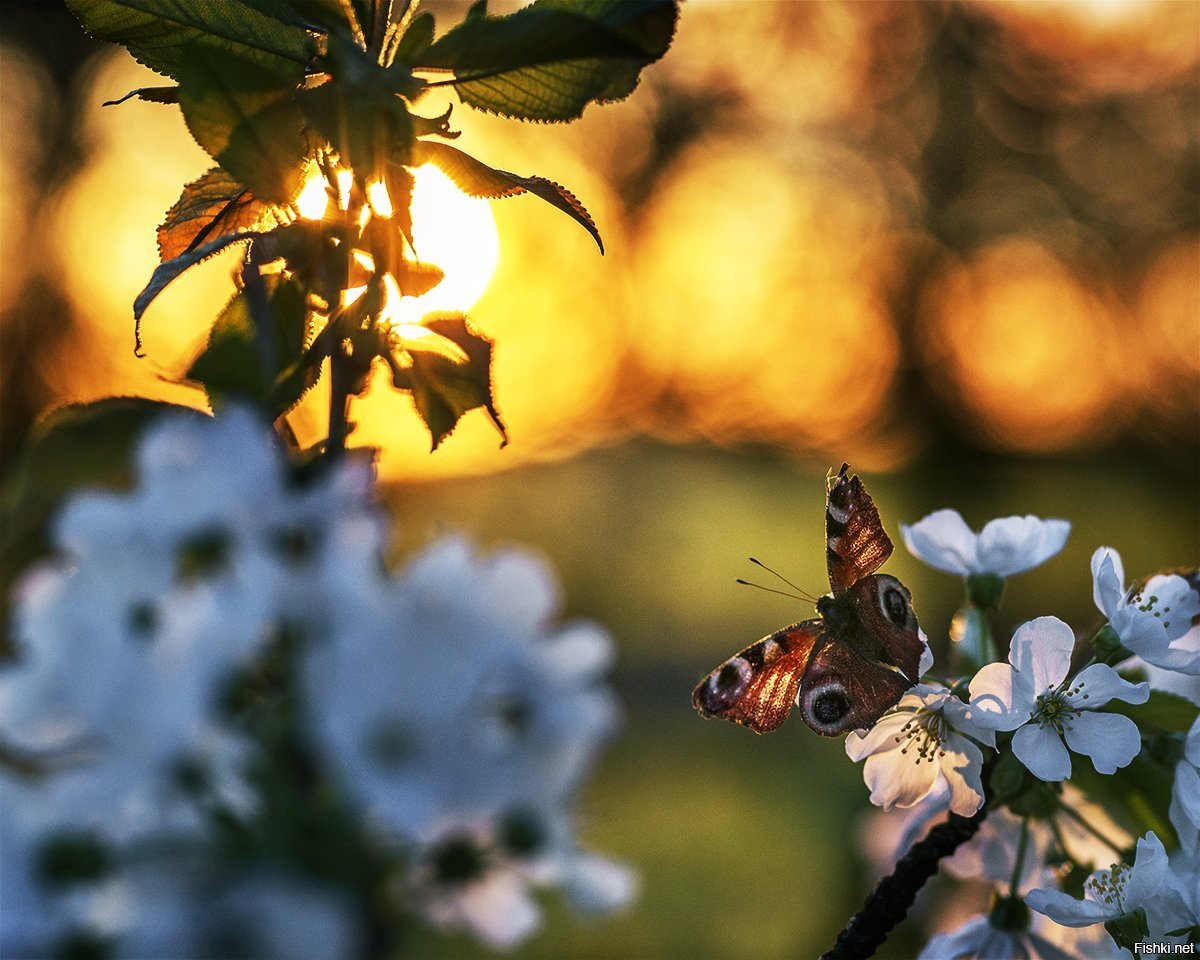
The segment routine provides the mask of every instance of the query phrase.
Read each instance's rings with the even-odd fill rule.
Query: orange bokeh
[[[1124,398],[1130,385],[1129,364],[1123,361],[1116,333],[1120,311],[1112,296],[1090,278],[1079,276],[1045,248],[1028,241],[996,243],[962,263],[955,263],[929,288],[922,313],[920,351],[931,381],[993,444],[1008,449],[1033,452],[1092,444],[1118,430],[1129,413]]]
[[[434,456],[411,401],[380,378],[351,409],[355,444],[379,446],[385,478],[422,478],[491,472],[640,434],[687,442],[767,445],[791,454],[882,469],[912,460],[929,440],[932,426],[913,398],[933,395],[967,438],[983,447],[1038,453],[1095,446],[1133,428],[1171,444],[1194,433],[1200,390],[1200,242],[1176,214],[1186,200],[1191,118],[1185,92],[1144,100],[1191,75],[1200,59],[1200,7],[1170,2],[891,4],[690,4],[672,50],[624,103],[590,108],[576,125],[521,125],[456,107],[460,146],[498,168],[544,175],[569,187],[591,211],[607,241],[606,257],[561,213],[531,196],[491,203],[500,253],[492,280],[437,306],[467,310],[478,330],[495,340],[494,393],[513,440],[503,451],[483,412],[470,412]],[[236,250],[187,272],[158,298],[143,322],[147,359],[134,358],[131,303],[158,261],[153,231],[185,183],[211,166],[172,107],[135,101],[104,109],[99,102],[158,79],[115,49],[97,60],[85,79],[87,161],[38,211],[46,230],[32,231],[31,190],[20,174],[46,147],[34,137],[7,137],[3,160],[6,307],[31,270],[50,271],[77,309],[71,338],[34,359],[59,403],[132,393],[204,407],[203,392],[177,383],[231,290]],[[946,128],[946,94],[930,51],[983,24],[990,42],[957,92],[974,128]],[[33,128],[49,82],[33,59],[4,54],[4,128]],[[325,433],[326,400],[319,388],[289,418],[302,441],[317,442]],[[937,149],[952,155],[949,167],[926,165]],[[954,185],[939,198],[945,169]]]

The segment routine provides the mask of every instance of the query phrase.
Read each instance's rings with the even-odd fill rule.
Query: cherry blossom
[[[1084,899],[1080,900],[1053,888],[1034,889],[1024,899],[1030,908],[1067,927],[1081,927],[1110,922],[1140,911],[1144,914],[1148,941],[1167,941],[1173,932],[1197,923],[1194,908],[1190,908],[1173,880],[1167,853],[1160,839],[1151,832],[1138,839],[1134,864],[1113,864],[1109,869],[1095,871],[1084,884]],[[1187,882],[1195,886],[1196,876],[1194,869],[1188,872]]]
[[[1152,576],[1141,589],[1125,589],[1123,567],[1119,553],[1108,547],[1099,547],[1092,556],[1093,594],[1096,606],[1107,618],[1112,629],[1124,646],[1147,662],[1163,669],[1190,675],[1200,675],[1200,647],[1197,643],[1198,637],[1192,637],[1192,621],[1200,612],[1200,594],[1181,576],[1174,574]]]
[[[901,533],[908,550],[919,559],[938,570],[964,576],[986,574],[1007,577],[1035,567],[1057,554],[1065,545],[1071,526],[1066,520],[1054,519],[1044,520],[1032,515],[1008,517],[992,520],[977,534],[969,528],[959,513],[951,509],[943,509],[930,514],[911,526],[901,525]]]
[[[851,733],[846,740],[846,754],[854,761],[866,759],[862,775],[871,792],[871,802],[887,810],[893,807],[908,808],[925,799],[940,782],[949,788],[949,808],[956,813],[970,816],[984,802],[981,779],[982,752],[971,736],[988,743],[995,734],[973,724],[962,701],[953,696],[948,688],[931,684],[920,684],[908,693],[868,731]]]
[[[988,915],[981,914],[970,918],[953,931],[932,936],[916,960],[1085,960],[1095,960],[1095,954],[1066,949],[1054,943],[1040,932],[1030,929],[1006,929],[996,925]]]
[[[1148,683],[1127,683],[1110,667],[1099,663],[1087,667],[1068,683],[1066,679],[1075,638],[1069,626],[1054,617],[1041,617],[1021,625],[1013,636],[1008,663],[986,664],[970,682],[970,711],[976,722],[995,731],[1015,731],[1011,750],[1034,775],[1045,781],[1060,781],[1070,776],[1071,764],[1068,749],[1088,756],[1099,773],[1110,774],[1130,763],[1140,750],[1141,740],[1137,726],[1129,717],[1096,711],[1114,699],[1143,704],[1149,697]]]
[[[1179,837],[1182,848],[1189,854],[1200,853],[1200,717],[1193,724],[1186,737],[1183,757],[1176,766],[1169,815]]]
[[[483,556],[464,538],[452,535],[422,550],[396,578],[380,571],[332,597],[329,634],[313,646],[303,665],[312,736],[320,755],[371,827],[412,852],[417,863],[410,880],[425,917],[436,925],[466,929],[487,944],[506,948],[525,939],[539,926],[541,913],[533,894],[539,888],[561,888],[581,910],[616,910],[632,897],[635,882],[625,868],[580,850],[575,841],[574,797],[601,745],[616,727],[616,703],[601,677],[611,661],[612,643],[600,627],[582,622],[558,625],[559,589],[545,561],[528,551],[510,548]]]

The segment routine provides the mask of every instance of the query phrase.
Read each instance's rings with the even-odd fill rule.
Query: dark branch
[[[867,899],[862,909],[851,918],[832,949],[823,955],[819,960],[866,960],[885,941],[891,930],[903,920],[922,886],[936,873],[941,859],[952,855],[959,846],[972,838],[985,818],[987,809],[986,805],[970,818],[951,813],[947,821],[932,828],[924,839],[916,843],[897,863],[892,873],[880,881]]]

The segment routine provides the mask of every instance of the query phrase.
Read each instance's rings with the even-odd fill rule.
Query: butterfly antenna
[[[795,594],[772,588],[740,578],[737,578],[735,582],[741,585],[751,586],[764,591],[773,593],[793,599],[804,601],[808,601],[808,597],[803,597]]]
[[[799,599],[815,603],[817,598],[813,597],[776,571],[758,559],[753,557],[749,557],[749,561],[765,570],[789,586],[799,594]]]

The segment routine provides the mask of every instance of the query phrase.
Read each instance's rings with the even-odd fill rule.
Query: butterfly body
[[[692,701],[702,716],[728,719],[761,733],[776,729],[797,704],[806,723],[818,734],[830,736],[873,725],[917,680],[923,646],[908,590],[894,577],[875,573],[893,550],[873,503],[857,476],[848,477],[846,464],[827,486],[826,547],[831,593],[816,600],[818,617],[790,625],[750,645],[715,669],[696,686]]]

